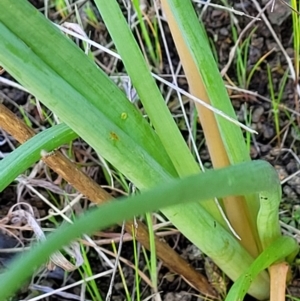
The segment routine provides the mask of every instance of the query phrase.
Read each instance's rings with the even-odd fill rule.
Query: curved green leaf
[[[225,301],[229,301],[242,300],[248,291],[250,286],[253,281],[259,274],[261,272],[276,262],[281,260],[289,255],[293,253],[298,252],[299,247],[297,242],[293,238],[289,237],[280,237],[271,244],[257,257],[253,263],[239,278],[234,284],[230,290],[225,300]]]
[[[5,188],[18,176],[27,169],[33,164],[40,159],[42,150],[49,152],[62,145],[68,143],[74,139],[78,137],[78,135],[72,131],[69,127],[64,124],[60,124],[53,127],[43,131],[32,138],[16,149],[3,159],[0,162],[0,192]]]
[[[263,161],[249,162],[222,169],[209,171],[204,173],[181,179],[172,180],[140,195],[113,201],[93,209],[79,217],[72,225],[63,225],[53,234],[48,236],[47,242],[35,246],[30,252],[19,258],[11,265],[7,272],[0,276],[0,300],[4,300],[12,294],[33,272],[36,268],[46,261],[50,254],[59,248],[85,233],[88,234],[139,214],[182,203],[186,205],[190,202],[194,202],[199,200],[205,200],[214,197],[222,197],[230,195],[238,195],[242,193],[253,193],[258,191],[265,191],[272,195],[272,188],[276,174],[271,166],[267,163]],[[222,237],[222,228],[212,220],[211,229],[206,235],[210,235],[212,243],[216,244],[215,253],[212,257],[218,264],[218,258],[223,257],[229,258],[235,254],[235,248],[240,248],[236,240],[234,245],[228,240],[228,236]],[[254,280],[259,283],[267,281],[265,273],[262,273]],[[256,292],[260,300],[269,297],[263,293]],[[215,191],[208,188],[213,181],[215,184]],[[202,229],[194,229],[194,231],[200,233]],[[284,251],[293,249],[289,245]],[[247,174],[244,173],[244,169],[248,170]],[[286,253],[282,253],[282,257],[286,256]]]

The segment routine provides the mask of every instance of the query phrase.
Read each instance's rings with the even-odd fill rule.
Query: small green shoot
[[[145,218],[146,216],[146,220],[149,231],[150,251],[150,269],[149,271],[154,290],[154,293],[157,293],[157,287],[158,283],[157,274],[157,262],[155,245],[154,236],[154,232],[152,218],[152,214],[148,213],[146,213]]]
[[[239,87],[241,87],[246,89],[248,88],[247,84],[248,80],[247,81],[248,73],[247,67],[248,65],[248,58],[251,39],[256,30],[256,28],[254,28],[249,34],[245,40],[237,47],[236,52],[237,56],[236,61],[236,69]],[[234,42],[237,42],[238,38],[238,33],[236,28],[233,23],[231,27],[232,31]]]
[[[25,112],[23,107],[21,106],[19,106],[19,110],[23,117],[24,122],[25,122],[28,127],[32,128],[32,123]]]
[[[141,29],[142,35],[145,41],[151,60],[154,64],[155,66],[159,66],[159,56],[155,53],[151,39],[148,31],[145,24],[144,17],[146,21],[152,34],[155,38],[156,43],[154,44],[157,45],[158,38],[157,29],[157,24],[153,26],[147,16],[142,12],[140,0],[133,0],[132,2],[135,10],[137,14],[137,18]]]
[[[245,105],[243,107],[244,116],[245,124],[250,127],[251,126],[252,118],[252,108],[248,109],[250,110],[248,112],[247,103],[245,103]],[[247,130],[245,134],[246,136],[246,144],[249,151],[250,153],[251,139],[251,132],[250,134]]]
[[[134,256],[135,277],[135,284],[136,300],[139,301],[141,300],[140,283],[140,277],[138,272],[139,270],[139,260],[137,243],[135,237],[135,232],[136,230],[133,225],[132,228],[132,237]]]
[[[66,1],[67,0],[54,0],[54,2],[55,10],[59,12],[62,18],[65,18],[69,12],[68,11],[68,7]]]
[[[98,20],[94,11],[90,4],[90,2],[87,2],[87,3],[84,8],[84,11],[87,17],[87,21],[89,24],[95,28],[99,27],[99,20]]]
[[[81,251],[82,257],[83,255],[84,262],[83,264],[78,270],[81,275],[81,278],[84,279],[87,277],[90,277],[94,275],[89,261],[88,258],[85,246],[81,243],[80,245]],[[88,291],[93,301],[101,301],[103,300],[99,292],[95,279],[89,280],[91,281],[86,282],[87,291]]]
[[[120,274],[124,289],[126,297],[126,299],[127,301],[131,301],[132,300],[129,292],[126,280],[120,263],[119,261],[117,264],[118,265],[118,269]],[[112,248],[115,255],[117,255],[117,253],[118,253],[114,242],[112,240]]]
[[[272,109],[274,117],[275,128],[277,139],[278,147],[280,144],[280,127],[279,112],[279,108],[280,102],[282,98],[283,93],[288,77],[288,70],[285,72],[279,84],[279,91],[277,97],[275,94],[273,82],[272,77],[271,69],[268,63],[267,66],[267,70],[269,85],[270,96],[271,96]]]

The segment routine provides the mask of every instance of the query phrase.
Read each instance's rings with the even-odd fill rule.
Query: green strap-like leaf
[[[234,119],[237,119],[230,99],[227,92],[222,78],[219,71],[208,42],[207,42],[205,30],[199,21],[192,4],[192,0],[167,0],[174,17],[176,19],[180,32],[191,55],[205,86],[207,94],[212,105]],[[250,156],[241,129],[237,126],[220,116],[215,114],[216,119],[224,146],[231,164],[236,164],[241,162],[250,161]],[[259,209],[259,198],[255,195],[244,196],[247,204],[247,214],[255,238],[256,236],[255,230],[257,216]],[[261,242],[257,241],[258,245]]]
[[[42,150],[49,152],[62,145],[68,143],[74,139],[78,137],[78,135],[72,131],[69,127],[64,124],[60,124],[44,131],[38,134],[18,148],[11,153],[0,161],[0,192],[10,184],[13,180],[27,169],[33,164],[40,159]]]
[[[26,1],[16,1],[2,0],[0,4],[0,64],[47,106],[106,159],[123,173],[141,189],[157,184],[160,180],[157,176],[157,172],[166,179],[177,174],[158,136],[134,106],[127,99],[124,94],[72,41],[68,39],[40,13]],[[46,43],[44,47],[41,47],[42,40]],[[14,20],[19,20],[17,24]]]
[[[106,1],[108,0],[96,0],[95,2],[108,29],[111,35],[128,73],[139,95],[145,109],[176,169],[179,175],[183,177],[192,173],[196,173],[200,170],[190,152],[168,108],[165,103],[163,98],[154,80],[130,29],[116,0]]]
[[[263,251],[255,260],[251,266],[247,269],[234,284],[230,290],[225,300],[226,301],[231,301],[242,300],[248,291],[251,284],[260,272],[266,269],[274,263],[281,260],[286,257],[292,253],[298,252],[299,247],[297,243],[293,238],[289,237],[281,237],[276,240]]]
[[[175,19],[178,20],[178,25],[196,65],[207,89],[207,93],[212,105],[226,114],[236,119],[237,118],[217,66],[208,42],[207,41],[206,34],[197,17],[194,9],[192,5],[192,1],[188,0],[184,1],[180,0],[167,0],[169,4]],[[220,132],[228,155],[232,164],[235,164],[239,162],[249,161],[250,159],[249,153],[246,147],[245,141],[240,128],[232,123],[217,115],[215,115],[217,119]]]
[[[274,180],[277,176],[271,165],[263,161],[255,161],[241,164],[223,169],[209,171],[205,173],[192,176],[188,178],[173,180],[167,183],[142,194],[132,197],[119,199],[93,209],[81,216],[71,225],[63,225],[53,234],[49,236],[46,242],[36,246],[28,253],[14,262],[7,272],[0,276],[0,300],[5,300],[33,273],[34,269],[46,261],[50,254],[84,233],[88,234],[139,214],[178,204],[183,202],[186,205],[190,202],[198,201],[199,199],[204,200],[214,197],[221,197],[231,195],[238,195],[242,193],[253,193],[258,191],[264,191],[274,198],[272,190]],[[211,236],[211,243],[215,244],[215,252],[212,259],[218,263],[218,258],[223,257],[227,257],[231,262],[231,257],[235,255],[235,248],[240,249],[238,242],[234,246],[227,236],[222,237],[222,228],[211,219],[210,231],[206,235]],[[294,244],[287,244],[282,255],[283,258],[290,252],[294,252]],[[269,296],[265,293],[258,290],[254,285],[250,290],[254,289],[259,299],[264,299]],[[262,284],[267,280],[264,271],[254,281]],[[211,190],[210,185],[213,181],[215,184],[215,189]],[[204,229],[194,229],[194,231],[200,233]],[[244,173],[245,168],[249,173]],[[244,260],[249,260],[245,255]],[[264,264],[264,268],[268,265]]]

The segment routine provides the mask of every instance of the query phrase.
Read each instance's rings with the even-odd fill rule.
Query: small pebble
[[[261,117],[262,116],[264,112],[264,108],[262,106],[258,106],[253,110],[252,115],[252,122],[256,123],[260,121]]]

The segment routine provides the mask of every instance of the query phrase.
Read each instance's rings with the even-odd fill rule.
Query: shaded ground
[[[300,136],[298,132],[300,117],[294,81],[289,77],[284,84],[285,72],[289,68],[286,55],[293,59],[293,36],[292,17],[279,5],[276,12],[267,14],[276,36],[282,44],[284,51],[282,51],[264,20],[256,21],[243,33],[244,28],[253,20],[245,16],[234,15],[228,11],[208,7],[202,14],[200,6],[197,10],[203,19],[208,36],[221,71],[225,69],[224,79],[239,119],[257,129],[258,135],[252,136],[250,152],[253,159],[265,159],[276,167],[283,182],[283,196],[281,220],[291,226],[298,228],[300,213],[299,205],[300,183],[300,175],[295,174],[299,169],[298,149]],[[215,266],[183,237],[176,233],[165,237],[169,244],[198,270],[207,273],[209,278],[216,276],[211,281],[216,282],[215,286],[226,291],[227,281],[220,272],[214,272]],[[37,107],[30,103],[30,97],[25,93],[0,83],[0,100],[15,113],[22,118],[20,111],[16,105],[21,105],[37,131],[49,126],[48,117],[43,117]],[[163,267],[159,266],[159,288],[163,300],[200,300],[198,293],[177,276],[173,275]],[[13,184],[0,194],[0,213],[2,217],[17,200],[29,202],[36,208],[41,218],[47,214],[48,207],[26,189],[18,196],[19,187]],[[85,171],[103,185],[108,184],[103,172],[99,167],[99,160],[92,150],[88,149],[81,141],[77,141],[72,151],[75,161],[79,162]],[[72,193],[69,185],[61,182],[56,176],[41,168],[37,174],[37,180],[49,180],[49,187],[42,186],[41,182],[35,184],[49,199],[50,194],[62,201],[62,195],[52,187],[60,183],[60,189]],[[50,275],[41,282],[43,293],[46,287],[56,288],[81,278],[76,271],[65,280],[60,276]],[[93,25],[86,23],[85,30],[90,33],[92,39],[104,45],[109,43],[110,39],[103,24]],[[99,53],[96,57],[99,64],[110,74],[124,71],[121,63],[116,64],[107,54]],[[240,1],[227,5],[250,16],[257,16],[255,1]],[[200,125],[197,126],[197,141],[202,159],[208,165],[210,164]],[[110,241],[105,239],[120,231],[118,227],[96,236],[96,242],[111,251]],[[5,133],[0,134],[0,154],[4,155],[18,144],[12,139],[6,139]],[[117,274],[114,285],[113,300],[125,300],[125,295],[120,274]],[[94,275],[108,268],[106,263],[96,261],[96,253],[90,250],[89,255]],[[276,127],[276,109],[271,102],[270,77],[276,96],[283,87],[278,109],[278,122],[279,136]],[[175,71],[178,66],[179,60],[168,32],[168,27],[163,25]],[[294,279],[289,288],[290,295],[299,298],[298,268],[294,266]],[[64,19],[75,23],[73,14],[64,18],[52,8],[48,11],[50,18],[57,23]],[[124,267],[124,275],[131,293],[133,289],[134,277],[133,269]],[[133,262],[132,242],[124,244],[122,252],[123,257]],[[166,49],[163,49],[163,67],[156,72],[168,76],[170,68],[167,64]],[[180,116],[181,112],[176,104],[175,96],[171,94],[169,105],[174,115]],[[97,281],[98,287],[106,293],[110,277]],[[150,295],[151,291],[145,282],[141,282],[142,300]],[[227,66],[230,59],[230,53],[240,35],[241,39],[231,64]],[[50,296],[48,300],[71,300],[71,295]],[[187,136],[186,128],[179,116],[178,123],[184,135]],[[76,288],[68,291],[73,296],[80,296],[80,289]],[[44,1],[30,1],[39,8],[43,7]],[[28,292],[26,287],[18,298],[27,298]],[[187,88],[185,79],[180,77],[179,81],[183,88]],[[140,269],[144,270],[145,260],[141,254]],[[187,101],[186,108],[187,112],[191,111],[190,105]],[[2,262],[4,266],[8,257],[3,256]],[[148,7],[147,13],[151,16],[152,8]],[[8,74],[4,73],[4,78],[10,78]],[[165,232],[172,226],[164,227]],[[251,79],[248,77],[254,69]],[[167,87],[160,87],[167,92]],[[269,68],[271,76],[267,77]],[[5,238],[1,235],[0,242]],[[87,206],[84,201],[81,206]],[[161,222],[158,217],[157,224]],[[46,111],[51,117],[51,112]],[[260,62],[259,66],[255,67]]]

